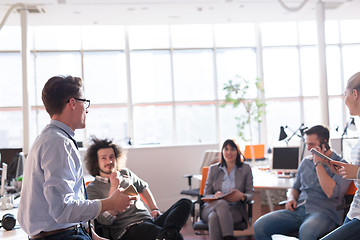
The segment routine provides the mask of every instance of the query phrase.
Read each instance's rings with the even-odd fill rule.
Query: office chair
[[[349,210],[351,204],[353,200],[353,198],[357,189],[355,185],[354,186],[354,181],[351,181],[351,182],[347,191],[344,197],[345,201],[345,204],[343,205],[338,206],[336,209],[339,210],[344,210],[344,220]]]
[[[202,163],[200,168],[200,172],[202,171],[203,167],[205,167],[210,166],[210,165],[219,161],[221,157],[221,152],[217,150],[208,150],[204,152],[202,156]],[[188,178],[188,183],[189,189],[181,191],[181,194],[186,195],[188,195],[194,197],[198,197],[200,188],[192,188],[192,179],[195,178],[199,180],[201,180],[201,178],[199,174],[188,174],[183,176],[183,178]]]
[[[112,238],[110,232],[110,228],[109,228],[105,225],[100,224],[97,220],[98,219],[93,219],[95,220],[91,220],[93,227],[94,225],[94,230],[98,236],[99,235],[101,237],[106,238],[110,240],[112,240]],[[85,187],[86,187],[94,180],[89,181],[85,182]]]
[[[251,160],[253,158],[251,157],[254,157],[255,160],[265,160],[265,145],[263,144],[260,144],[256,145],[245,145],[244,155],[245,159]],[[252,150],[254,155],[255,156],[253,156],[252,155]],[[252,147],[253,149],[250,148]]]
[[[200,184],[200,188],[199,195],[197,200],[193,202],[193,206],[192,213],[191,217],[193,225],[193,229],[198,232],[195,233],[199,235],[203,233],[199,232],[200,231],[208,231],[208,224],[202,220],[202,210],[204,206],[204,201],[200,200],[204,196],[204,192],[207,175],[208,175],[209,167],[203,167],[202,174],[202,179]],[[249,226],[251,226],[252,222],[252,208],[255,200],[251,200],[246,202],[247,206],[247,209]],[[247,222],[243,221],[234,224],[234,230],[240,231],[248,228]]]
[[[110,232],[110,228],[105,225],[100,224],[97,220],[97,219],[92,220],[94,221],[94,230],[98,236],[99,235],[101,237],[106,238],[110,240],[114,240],[113,239]]]

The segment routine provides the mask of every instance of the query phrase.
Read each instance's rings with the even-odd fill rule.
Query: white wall
[[[188,189],[188,184],[187,179],[181,177],[186,174],[199,174],[202,154],[207,150],[218,150],[218,145],[214,144],[198,144],[200,145],[182,146],[132,148],[128,149],[127,160],[126,166],[141,178],[149,183],[149,186],[157,202],[158,206],[161,210],[165,210],[182,197],[188,197],[180,194],[181,190]],[[195,188],[199,186],[199,180],[193,179],[192,184]]]

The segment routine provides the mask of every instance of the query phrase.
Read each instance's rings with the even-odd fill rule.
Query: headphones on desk
[[[3,216],[1,221],[2,225],[2,226],[5,230],[9,231],[13,229],[15,227],[16,221],[15,216],[12,214],[8,213],[4,215]]]

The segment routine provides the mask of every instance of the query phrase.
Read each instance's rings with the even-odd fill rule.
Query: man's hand
[[[134,202],[131,200],[136,200],[136,197],[134,196],[129,196],[122,193],[121,193],[120,189],[116,189],[112,194],[110,197],[110,198],[102,200],[102,202],[103,206],[102,211],[112,210],[122,213],[120,212],[124,212],[130,205],[130,204]]]
[[[161,212],[157,209],[155,209],[151,211],[150,214],[154,219],[161,215]]]
[[[293,199],[288,201],[287,202],[285,206],[287,210],[293,211],[297,208],[297,204],[296,200]]]
[[[120,180],[118,176],[117,177],[117,173],[116,171],[111,173],[109,178],[110,180],[111,187],[109,188],[113,188],[117,189],[118,188],[120,184]]]
[[[116,171],[114,172],[112,172],[109,177],[110,181],[110,188],[108,196],[110,197],[115,190],[119,188],[120,182],[120,180],[118,176]]]
[[[312,154],[313,156],[313,163],[316,164],[318,162],[320,162],[324,164],[328,165],[328,161],[327,161],[324,159],[314,154]],[[324,146],[321,148],[318,146],[313,149],[315,149],[320,152],[320,153],[325,154],[324,150],[322,149],[326,148]]]

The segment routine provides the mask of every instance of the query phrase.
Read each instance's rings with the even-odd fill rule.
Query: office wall
[[[148,182],[151,190],[157,201],[158,206],[161,210],[165,210],[180,198],[185,196],[180,194],[180,191],[188,188],[187,179],[181,177],[186,174],[200,174],[201,158],[204,151],[209,150],[217,150],[218,146],[215,144],[201,144],[201,145],[161,147],[135,148],[128,149],[127,160],[126,166],[144,180]],[[200,182],[194,178],[193,183],[193,187],[198,187]]]

